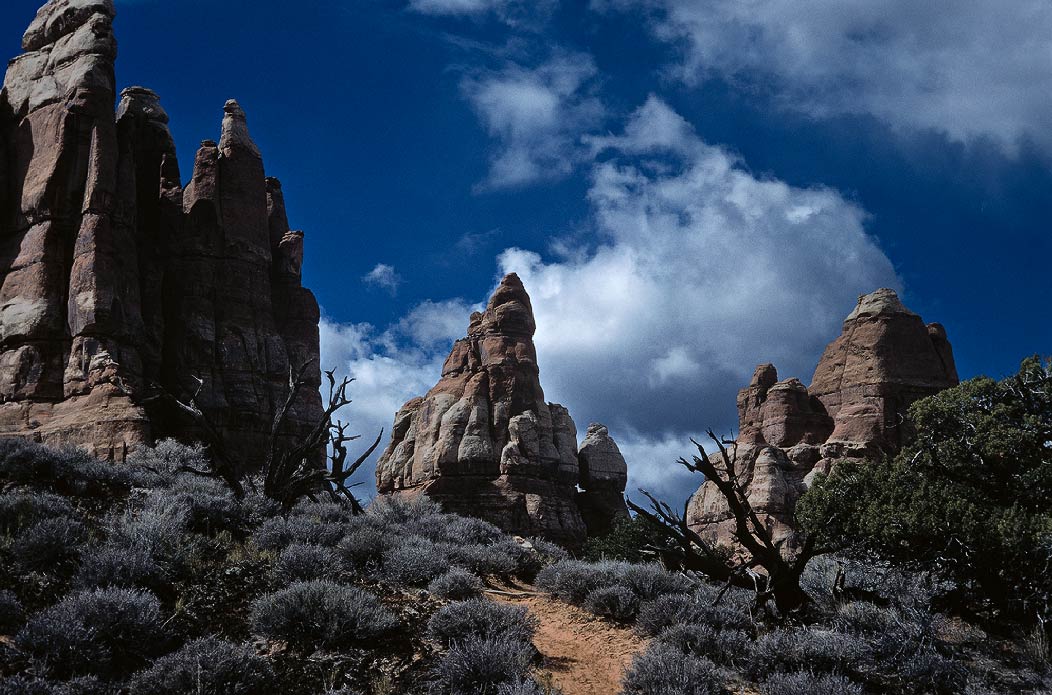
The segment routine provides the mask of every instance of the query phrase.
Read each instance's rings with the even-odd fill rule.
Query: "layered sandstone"
[[[52,0],[42,7],[23,38],[24,54],[10,62],[0,100],[0,399],[0,436],[28,437],[51,444],[78,444],[104,456],[118,457],[157,436],[198,437],[183,417],[147,398],[160,387],[183,399],[199,390],[198,402],[245,462],[261,456],[275,408],[285,395],[289,364],[312,360],[311,385],[320,384],[317,302],[300,284],[302,234],[288,231],[279,185],[266,179],[260,154],[249,135],[243,111],[234,101],[226,105],[220,145],[206,144],[198,154],[191,182],[184,192],[167,116],[156,94],[144,88],[125,89],[115,112],[113,0]],[[303,390],[284,435],[301,434],[321,413],[320,396],[311,388]]]
[[[952,349],[941,324],[925,324],[919,316],[906,308],[892,289],[881,289],[860,298],[855,310],[846,318],[841,335],[826,348],[808,388],[795,378],[780,382],[774,365],[759,365],[749,385],[738,394],[739,432],[736,448],[736,468],[747,489],[748,500],[770,531],[775,541],[784,541],[792,549],[794,538],[793,517],[796,503],[818,473],[827,473],[844,458],[869,458],[897,452],[904,442],[905,413],[911,403],[958,384]],[[688,523],[700,534],[722,544],[733,545],[734,522],[722,497],[713,484],[705,483],[693,497],[688,508]]]
[[[578,500],[578,484],[612,510],[605,516],[597,511],[595,524],[609,526],[611,516],[624,510],[623,493],[628,470],[605,429],[600,426],[586,443],[586,461],[594,462],[583,476],[575,423],[564,407],[544,401],[533,338],[536,327],[531,302],[519,278],[512,273],[503,279],[484,312],[472,314],[467,337],[457,341],[443,367],[440,381],[424,397],[411,400],[396,415],[391,441],[377,464],[377,486],[380,494],[427,495],[441,502],[448,511],[484,518],[515,534],[544,536],[570,544],[581,543],[588,531]]]
[[[591,423],[579,450],[580,484],[582,491],[578,493],[577,502],[590,535],[601,535],[609,531],[616,521],[629,518],[624,493],[627,483],[627,464],[617,444],[609,434],[608,428],[602,424]]]

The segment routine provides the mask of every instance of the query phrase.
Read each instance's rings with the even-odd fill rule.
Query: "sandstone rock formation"
[[[603,424],[591,423],[579,450],[580,484],[582,491],[578,493],[577,502],[590,535],[600,535],[610,530],[612,524],[619,519],[629,519],[624,493],[627,483],[627,465],[617,445]]]
[[[739,426],[736,466],[740,477],[746,482],[750,503],[768,527],[775,541],[784,540],[793,548],[793,515],[796,502],[818,473],[827,473],[843,458],[868,458],[897,451],[903,443],[905,412],[912,402],[958,384],[952,349],[941,324],[924,324],[920,317],[906,308],[892,289],[881,289],[860,298],[857,306],[844,322],[842,334],[825,349],[809,388],[796,379],[779,381],[774,365],[759,365],[749,385],[738,396]],[[688,522],[699,534],[727,545],[734,544],[733,521],[723,498],[712,483],[705,483],[693,497],[688,508]]]
[[[579,457],[576,427],[565,407],[545,402],[533,340],[535,325],[531,301],[517,275],[505,276],[483,312],[472,314],[467,337],[456,342],[443,367],[441,379],[425,396],[407,402],[396,416],[390,443],[377,464],[377,486],[380,494],[427,495],[441,502],[448,511],[484,518],[515,534],[544,536],[573,545],[584,540],[588,530],[578,502],[578,484],[585,490],[580,496],[598,528],[609,524],[614,515],[627,514],[623,498],[628,469],[604,427],[594,425],[586,442],[584,465]]]
[[[198,154],[191,183],[183,190],[168,118],[156,94],[142,88],[125,89],[115,114],[113,0],[50,0],[40,10],[23,38],[24,54],[9,63],[0,104],[0,436],[28,437],[51,444],[78,444],[102,456],[122,457],[128,449],[159,436],[194,437],[198,435],[180,415],[145,401],[156,384],[180,398],[195,392],[203,379],[198,400],[236,453],[247,461],[261,455],[276,405],[284,398],[289,365],[312,359],[311,386],[320,385],[317,303],[300,282],[303,234],[289,231],[278,183],[265,178],[262,161],[236,101],[226,104],[220,145],[206,141]],[[284,435],[295,436],[321,415],[320,395],[310,387],[302,392]]]

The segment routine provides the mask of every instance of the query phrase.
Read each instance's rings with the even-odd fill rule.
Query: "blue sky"
[[[568,405],[582,432],[593,419],[606,423],[625,451],[636,483],[675,495],[690,486],[671,463],[706,426],[729,432],[735,425],[734,396],[760,361],[805,381],[859,293],[893,285],[916,312],[947,327],[962,376],[1009,374],[1025,354],[1052,352],[1049,260],[1052,250],[1052,5],[1038,0],[975,0],[951,13],[906,0],[765,0],[758,2],[671,0],[320,0],[292,3],[263,0],[118,0],[119,86],[144,85],[158,91],[168,112],[186,180],[200,139],[217,138],[224,100],[239,99],[270,173],[282,179],[292,225],[307,232],[305,279],[324,307],[324,359],[359,378],[350,414],[364,433],[389,425],[396,407],[434,384],[451,341],[464,333],[471,307],[484,301],[503,271],[519,271],[535,301],[542,380],[549,399]],[[0,8],[3,48],[12,57],[38,2],[9,0]]]

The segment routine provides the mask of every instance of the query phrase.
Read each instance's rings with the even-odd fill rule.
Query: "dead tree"
[[[349,488],[348,481],[380,444],[384,431],[383,429],[370,447],[359,457],[348,466],[347,461],[348,452],[346,443],[360,439],[360,435],[346,436],[347,423],[339,421],[331,425],[328,483],[331,487],[330,494],[335,501],[341,497],[351,504],[354,515],[365,512]]]
[[[660,529],[679,547],[678,559],[684,569],[700,573],[727,585],[754,591],[758,607],[763,607],[771,597],[782,615],[804,609],[812,600],[800,586],[800,577],[807,563],[823,550],[816,548],[812,537],[805,538],[800,551],[791,555],[783,552],[783,541],[773,542],[770,533],[752,508],[736,468],[737,451],[735,442],[724,442],[709,430],[708,435],[718,447],[720,455],[716,463],[710,460],[703,446],[692,439],[700,454],[691,461],[681,458],[678,462],[692,472],[700,473],[717,488],[725,500],[735,522],[734,534],[744,553],[744,559],[737,560],[732,552],[708,542],[687,524],[687,500],[682,516],[646,491],[639,490],[652,503],[649,511],[628,500],[628,506]]]
[[[354,514],[363,513],[363,508],[350,489],[349,480],[381,443],[383,430],[370,447],[353,462],[348,463],[347,443],[358,440],[360,436],[347,434],[348,425],[340,421],[333,422],[333,416],[352,401],[347,396],[347,389],[354,379],[346,378],[337,384],[334,371],[325,372],[329,385],[328,402],[317,422],[305,436],[282,445],[282,429],[303,387],[307,385],[305,374],[313,362],[307,362],[297,369],[290,365],[288,387],[285,399],[274,415],[269,434],[269,446],[265,462],[260,473],[263,494],[288,509],[304,498],[317,499],[317,495],[326,494],[335,501],[346,501]],[[223,480],[238,498],[243,497],[246,483],[253,484],[234,457],[230,456],[223,437],[199,405],[198,398],[204,383],[202,379],[194,377],[199,387],[187,401],[179,400],[159,386],[154,386],[154,393],[147,401],[164,400],[193,420],[209,448],[211,460],[208,471],[183,467],[188,472]],[[327,467],[318,454],[329,447]]]
[[[338,385],[333,371],[326,371],[329,387],[328,401],[322,416],[307,435],[279,451],[280,430],[305,383],[304,376],[311,363],[307,362],[296,371],[290,365],[288,394],[284,402],[275,414],[270,435],[270,448],[262,473],[264,495],[278,502],[287,510],[303,497],[315,499],[316,495],[327,492],[334,500],[342,498],[351,504],[354,513],[361,513],[362,507],[350,490],[347,481],[376,449],[382,438],[382,431],[370,448],[359,458],[348,466],[346,444],[360,437],[346,435],[347,424],[332,421],[335,413],[352,402],[347,396],[347,389],[354,379],[344,378]],[[318,463],[316,456],[327,444],[331,446],[330,462],[331,468]]]

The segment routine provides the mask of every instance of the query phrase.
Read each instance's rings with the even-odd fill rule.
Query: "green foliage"
[[[596,561],[604,559],[625,561],[637,563],[645,562],[651,559],[644,550],[649,546],[665,547],[668,542],[667,536],[660,531],[654,524],[639,516],[628,519],[619,519],[608,533],[602,536],[589,538],[582,551],[582,558],[589,561]]]
[[[1044,365],[1035,357],[1024,361],[1018,374],[998,382],[982,376],[914,404],[908,413],[917,436],[897,457],[877,463],[845,461],[827,478],[820,478],[798,505],[797,514],[805,529],[831,546],[873,552],[895,562],[935,572],[957,584],[959,598],[974,605],[978,599],[993,608],[1031,617],[1037,611],[1047,616],[1052,608],[1052,591],[1049,580],[1052,572],[1052,453],[1052,363]]]

